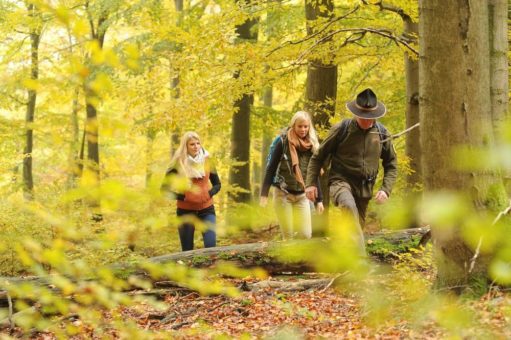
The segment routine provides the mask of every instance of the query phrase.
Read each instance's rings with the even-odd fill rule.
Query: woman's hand
[[[314,202],[316,199],[318,195],[318,192],[316,187],[314,186],[310,186],[305,189],[306,198],[307,197],[310,201]]]
[[[316,210],[318,214],[322,214],[324,211],[324,206],[322,202],[318,202],[316,205]]]
[[[268,197],[261,196],[260,198],[259,205],[262,207],[266,207],[268,202]]]

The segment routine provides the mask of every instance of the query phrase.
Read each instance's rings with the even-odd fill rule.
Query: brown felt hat
[[[364,90],[358,94],[355,100],[346,103],[346,108],[350,111],[356,116],[360,118],[367,119],[376,119],[384,116],[386,112],[386,108],[383,103],[377,100],[377,95],[369,88]]]

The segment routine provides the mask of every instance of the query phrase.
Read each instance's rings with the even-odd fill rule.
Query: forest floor
[[[426,321],[419,325],[393,318],[375,325],[369,320],[359,299],[355,296],[336,292],[333,288],[325,291],[311,291],[288,293],[279,293],[271,290],[244,293],[239,299],[229,299],[221,296],[207,297],[188,296],[184,297],[167,297],[166,301],[169,306],[164,321],[158,320],[159,316],[148,311],[138,314],[131,310],[125,310],[125,316],[135,318],[140,326],[155,330],[170,331],[175,336],[186,338],[214,338],[220,335],[239,337],[245,334],[256,337],[285,338],[289,339],[304,338],[369,338],[392,339],[414,338],[429,339],[445,338],[449,333],[433,322]],[[491,332],[492,338],[509,339],[511,335],[509,309],[505,318],[505,309],[511,307],[511,298],[501,295],[488,301],[487,297],[474,302],[470,307],[478,310],[485,317],[478,322],[483,322]],[[489,333],[467,328],[462,333],[465,338]]]
[[[116,325],[98,329],[84,324],[78,319],[69,318],[62,322],[62,330],[69,322],[80,331],[73,339],[133,338],[120,331],[125,325],[145,332],[143,338],[158,339],[207,339],[246,338],[285,339],[428,339],[451,338],[476,339],[511,339],[511,294],[495,287],[482,297],[442,298],[432,293],[431,286],[434,276],[434,269],[430,267],[411,272],[408,264],[401,266],[392,265],[381,265],[380,269],[359,281],[343,283],[301,291],[283,291],[273,288],[245,291],[241,288],[239,296],[231,297],[222,295],[202,296],[189,290],[177,291],[169,290],[168,294],[159,294],[160,309],[142,302],[132,306],[104,312],[104,325]],[[294,282],[299,280],[332,277],[315,273],[298,275],[283,275],[267,278],[275,281]],[[53,339],[57,338],[54,333],[39,332],[28,335],[16,328],[11,334],[14,338]],[[224,279],[232,285],[240,288],[257,282],[255,278],[248,277],[240,279]],[[247,243],[253,241],[250,235],[245,235],[233,243]],[[278,238],[278,230],[270,228],[267,232]],[[421,281],[421,285],[414,286],[414,281]]]
[[[141,329],[147,331],[148,338],[161,339],[224,339],[228,338],[305,339],[319,338],[332,339],[439,339],[443,338],[484,339],[511,339],[511,296],[500,292],[494,292],[477,299],[464,302],[462,308],[471,312],[474,319],[469,324],[461,322],[457,325],[442,323],[442,315],[426,315],[419,320],[409,320],[393,315],[387,314],[384,320],[375,321],[359,296],[334,288],[323,290],[312,290],[297,292],[280,292],[270,289],[253,292],[243,292],[240,296],[233,298],[222,296],[201,296],[196,293],[189,293],[185,295],[166,295],[163,300],[167,310],[156,310],[148,305],[142,304],[117,311],[126,322],[133,322]],[[119,335],[118,331],[105,329],[100,332],[94,329],[83,327],[80,335],[72,339],[105,338],[127,338]],[[38,339],[55,339],[54,333],[36,333],[29,338]],[[80,327],[80,320],[74,320],[74,325]],[[110,313],[105,313],[106,320],[111,317]],[[450,311],[456,313],[462,311]]]

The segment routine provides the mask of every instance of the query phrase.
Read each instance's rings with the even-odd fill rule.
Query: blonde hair
[[[179,170],[184,172],[184,174],[188,174],[190,169],[189,169],[186,161],[185,161],[188,155],[187,146],[188,140],[195,139],[201,142],[199,135],[194,131],[186,131],[181,138],[180,143],[176,151],[171,159],[171,166],[175,167]]]
[[[309,122],[309,129],[308,134],[310,142],[311,140],[312,146],[312,152],[316,152],[319,147],[319,143],[316,131],[315,130],[311,117],[309,113],[305,111],[299,111],[295,113],[291,119],[289,126],[290,128],[294,128],[295,124],[299,121],[303,120]]]

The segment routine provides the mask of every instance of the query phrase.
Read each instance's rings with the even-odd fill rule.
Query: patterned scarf
[[[185,160],[185,173],[188,178],[201,178],[205,176],[205,161],[209,154],[205,149],[201,148],[198,154],[194,157],[188,154]]]
[[[303,139],[298,136],[295,132],[293,128],[290,128],[287,133],[287,137],[288,141],[290,154],[291,158],[291,164],[294,175],[296,179],[302,186],[305,190],[305,185],[304,181],[303,176],[300,169],[299,164],[298,152],[302,152],[307,151],[312,149],[312,144],[310,140],[308,135]]]

